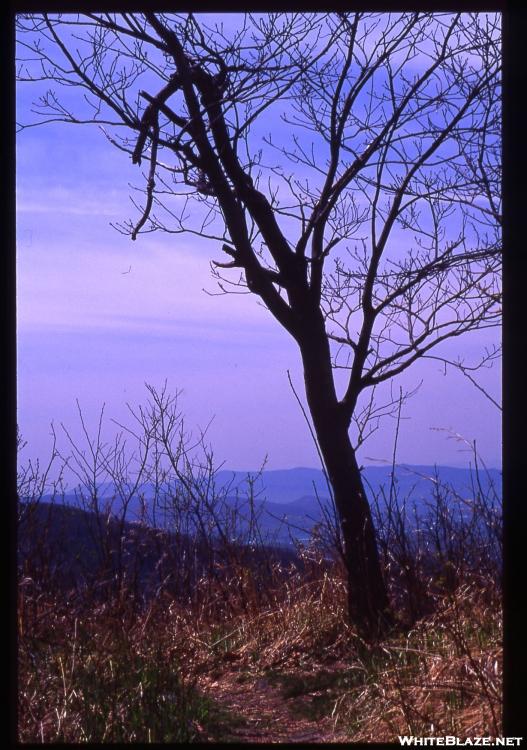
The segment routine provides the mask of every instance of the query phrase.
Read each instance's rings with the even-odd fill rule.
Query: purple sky
[[[192,236],[153,234],[141,235],[135,243],[115,231],[109,224],[138,216],[130,201],[130,184],[142,186],[141,174],[126,154],[113,149],[98,129],[56,124],[25,130],[17,140],[17,206],[18,421],[30,454],[43,456],[49,443],[49,422],[75,424],[77,397],[90,424],[94,424],[103,401],[109,418],[126,419],[126,405],[146,402],[145,381],[159,387],[167,379],[170,391],[183,390],[180,405],[190,427],[206,426],[214,416],[208,434],[217,462],[234,469],[257,469],[268,455],[267,469],[320,465],[302,415],[288,384],[288,368],[300,394],[303,386],[296,345],[252,295],[209,296],[202,290],[217,291],[209,269],[209,259],[222,257],[217,244]],[[501,466],[501,413],[458,372],[449,371],[445,377],[440,363],[419,362],[394,385],[411,388],[424,381],[418,393],[405,405],[399,438],[398,461],[419,464],[468,465],[466,446],[448,437],[447,429],[477,442],[480,454],[488,466]],[[392,457],[395,420],[387,419],[361,449],[360,460],[366,464]],[[477,354],[484,345],[498,341],[499,333],[493,331],[454,341],[442,350],[453,356],[461,352]],[[499,401],[500,370],[499,365],[479,373],[479,381]],[[20,116],[26,119],[33,94],[28,86],[19,92]],[[115,429],[108,421],[107,435]]]

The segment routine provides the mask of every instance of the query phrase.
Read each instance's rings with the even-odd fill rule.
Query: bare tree
[[[117,226],[134,240],[143,232],[193,233],[219,243],[227,259],[211,261],[220,290],[255,294],[298,345],[303,366],[307,404],[338,509],[349,581],[349,614],[359,631],[369,638],[383,631],[391,620],[371,516],[356,455],[375,417],[397,407],[398,400],[380,406],[375,389],[424,357],[441,357],[440,343],[464,333],[498,325],[500,314],[500,74],[499,17],[495,14],[286,14],[201,17],[144,13],[19,16],[19,80],[41,86],[47,80],[64,89],[63,97],[48,89],[34,105],[34,118],[20,127],[46,122],[99,123],[112,144],[130,155],[134,164],[146,164],[145,202],[136,220]]]

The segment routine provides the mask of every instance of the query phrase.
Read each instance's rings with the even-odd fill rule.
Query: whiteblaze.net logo
[[[428,746],[510,746],[518,746],[523,742],[523,737],[484,737],[460,738],[455,736],[429,737],[399,736],[398,738],[401,745]]]

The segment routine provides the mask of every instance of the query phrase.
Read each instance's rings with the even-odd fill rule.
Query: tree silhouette
[[[254,293],[297,343],[303,366],[307,404],[339,516],[348,581],[350,619],[364,637],[376,637],[390,625],[391,617],[371,516],[355,454],[380,416],[396,408],[397,403],[378,404],[376,389],[424,357],[441,358],[441,343],[464,333],[500,324],[500,71],[499,22],[496,14],[361,13],[206,16],[150,13],[138,14],[20,15],[18,80],[49,81],[65,90],[62,98],[49,89],[34,103],[34,120],[19,127],[57,121],[100,124],[112,144],[131,156],[133,164],[146,165],[145,203],[137,219],[117,226],[134,240],[144,232],[195,233],[218,244],[227,258],[212,261],[212,270],[222,291]]]

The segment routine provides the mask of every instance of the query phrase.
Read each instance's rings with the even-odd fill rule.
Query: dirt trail
[[[328,743],[349,742],[349,738],[342,731],[336,731],[331,717],[316,718],[316,713],[311,710],[316,694],[306,694],[293,697],[285,697],[280,689],[264,677],[242,676],[240,672],[227,672],[216,678],[205,676],[200,680],[202,689],[223,709],[233,717],[233,724],[229,727],[227,740],[248,743]]]

